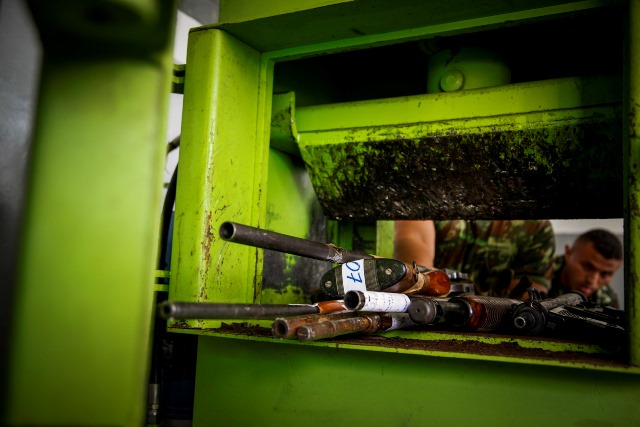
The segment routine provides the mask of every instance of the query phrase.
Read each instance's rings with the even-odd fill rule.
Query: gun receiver
[[[352,261],[333,268],[324,274],[321,279],[320,286],[321,291],[329,298],[339,298],[351,290],[370,291],[381,291],[394,293],[415,294],[430,296],[440,296],[448,294],[451,288],[451,281],[445,271],[404,263],[395,259],[381,258],[373,258]]]
[[[442,322],[471,331],[493,331],[505,328],[513,307],[523,303],[523,301],[513,299],[473,295],[461,295],[447,299],[434,299],[428,298],[420,299],[416,298],[411,301],[408,312],[413,321],[420,324],[431,324]]]
[[[580,292],[574,291],[552,298],[542,300],[538,293],[529,289],[530,301],[519,306],[513,311],[512,320],[515,329],[526,334],[538,334],[544,331],[568,337],[598,341],[605,344],[619,344],[624,342],[626,334],[624,311],[608,307],[599,307],[592,303]]]
[[[305,257],[340,264],[356,260],[374,258],[372,255],[358,252],[338,247],[332,244],[328,244],[299,238],[275,232],[232,222],[223,222],[219,229],[219,235],[223,240],[256,247]]]
[[[158,305],[158,314],[165,319],[240,319],[271,320],[283,316],[293,316],[306,314],[329,313],[347,310],[342,300],[332,300],[311,304],[253,304],[185,302],[164,301]]]
[[[552,314],[551,310],[558,307],[565,306],[577,306],[587,301],[587,298],[581,293],[576,291],[567,293],[557,297],[542,300],[539,294],[531,288],[529,291],[529,301],[517,307],[513,312],[512,318],[513,326],[520,332],[535,334],[542,332],[548,327],[555,330],[557,322],[562,322],[561,318]]]

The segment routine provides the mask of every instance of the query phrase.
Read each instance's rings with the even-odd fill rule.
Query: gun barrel
[[[283,316],[291,316],[341,311],[346,309],[342,300],[327,301],[316,304],[258,304],[224,303],[184,302],[167,301],[159,303],[158,312],[160,316],[166,319],[238,319],[271,320]]]
[[[459,326],[463,325],[470,319],[472,312],[469,304],[462,300],[453,301],[442,299],[437,299],[428,298],[414,298],[411,302],[408,311],[410,317],[416,324],[434,324],[440,322],[445,322],[454,326]]]
[[[407,294],[370,291],[359,291],[353,290],[345,293],[344,298],[344,302],[346,307],[351,310],[374,312],[407,312],[409,306],[411,302],[411,298]]]
[[[332,244],[327,244],[315,241],[295,237],[254,227],[231,222],[223,222],[219,229],[219,234],[222,239],[228,241],[294,255],[341,264],[356,260],[373,258],[372,255],[358,252],[338,247]]]
[[[355,317],[300,326],[297,330],[297,336],[300,341],[309,341],[316,340],[354,333],[371,333],[392,330],[415,325],[406,313],[360,313]]]
[[[463,295],[454,297],[449,301],[463,301],[469,304],[471,311],[469,319],[463,326],[468,330],[481,331],[492,331],[505,328],[508,322],[510,313],[514,306],[520,305],[524,301],[508,298],[504,298],[474,295]]]
[[[329,321],[334,321],[356,317],[357,313],[350,311],[340,311],[342,312],[325,313],[309,314],[287,317],[277,317],[272,325],[272,333],[275,338],[288,339],[296,338],[298,328],[308,325]]]

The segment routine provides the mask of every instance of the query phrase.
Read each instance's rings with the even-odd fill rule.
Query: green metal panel
[[[326,241],[326,228],[325,221],[304,165],[300,158],[275,149],[269,149],[269,166],[267,188],[267,214],[266,223],[267,229],[293,236],[322,242]],[[309,302],[309,297],[317,291],[319,286],[319,277],[332,267],[331,263],[272,251],[264,251],[264,261],[262,287],[259,300],[263,303],[294,303]]]
[[[144,420],[155,267],[158,239],[171,67],[171,44],[175,2],[151,6],[149,2],[86,2],[78,9],[69,9],[59,4],[52,10],[47,2],[33,2],[33,9],[44,43],[44,55],[20,256],[10,356],[5,425],[100,425],[123,426],[140,425]],[[132,18],[124,23],[116,15],[105,21],[99,34],[82,31],[95,24],[91,16],[75,11],[108,11],[113,6]],[[107,41],[102,38],[122,25],[123,32]]]
[[[210,425],[213,420],[220,425],[458,425],[462,424],[493,425],[636,425],[639,415],[640,378],[637,366],[636,320],[631,325],[630,367],[623,353],[622,361],[610,362],[597,346],[507,337],[404,331],[359,339],[351,337],[314,343],[274,342],[267,332],[252,328],[250,335],[219,330],[185,329],[185,333],[200,334],[199,344],[194,425]],[[315,2],[304,3],[309,9],[287,10],[285,3],[276,3],[273,18],[245,14],[239,9],[252,3],[248,1],[237,4],[237,17],[223,15],[228,22],[217,26],[261,53],[260,82],[272,80],[272,62],[474,30],[553,15],[559,16],[604,5],[608,2],[546,3],[539,9],[515,9],[505,2],[495,2],[496,8],[478,12],[447,1],[448,15],[434,15],[426,26],[409,28],[393,20],[418,2],[386,3],[385,15],[371,20],[370,28],[359,25],[376,14],[368,6],[383,4],[375,1],[346,2],[320,10]],[[557,120],[576,123],[587,118],[603,118],[607,126],[627,114],[620,104],[620,82],[594,84],[595,91],[574,90],[586,81],[570,79],[550,84],[533,83],[522,87],[476,92],[492,99],[486,103],[492,109],[479,116],[471,104],[447,103],[471,94],[442,97],[444,108],[430,110],[435,123],[444,120],[462,125],[471,116],[470,127],[495,125],[525,128],[542,122]],[[298,108],[294,118],[303,150],[324,144],[338,146],[344,141],[385,141],[384,132],[400,126],[413,137],[439,125],[426,122],[417,97],[414,103],[396,99],[359,104]],[[273,190],[278,185],[296,187],[282,175],[294,169],[288,157],[270,158],[269,173],[263,167],[260,183],[274,209],[261,224],[303,235],[298,223],[286,225],[285,189]],[[233,281],[232,286],[260,290],[273,302],[281,295],[262,287],[260,250],[249,264],[257,266],[240,281],[226,270],[219,281]],[[329,234],[339,243],[352,237],[360,224],[347,221],[329,221]],[[270,113],[263,105],[272,105],[269,93],[260,86],[256,91],[258,98],[258,127]],[[243,248],[222,247],[225,264],[248,258]],[[377,240],[389,234],[389,224],[373,226]],[[213,97],[200,104],[192,104],[192,115],[207,107]],[[445,2],[421,3],[425,9],[433,12]],[[226,119],[238,133],[244,129],[234,117]],[[319,188],[342,178],[329,174]],[[190,235],[198,246],[204,234],[193,231]],[[262,151],[264,142],[260,135],[252,147]],[[498,353],[500,347],[507,347],[512,351],[507,357]],[[189,87],[191,64],[187,63],[186,91]],[[331,150],[323,152],[328,165],[332,165]],[[215,168],[231,160],[220,157]],[[191,279],[198,278],[198,268],[191,271]],[[189,163],[206,156],[206,149]],[[285,259],[283,271],[294,264]],[[352,30],[371,29],[363,35]],[[633,289],[635,275],[627,283]],[[202,219],[194,226],[201,231]],[[197,184],[193,177],[186,186]],[[447,343],[446,351],[438,348]]]
[[[622,216],[622,179],[621,86],[619,77],[603,76],[590,78],[567,78],[455,92],[297,108],[298,144],[325,214],[333,218],[364,220],[378,219],[523,218],[601,218]]]
[[[226,220],[257,226],[264,226],[266,206],[264,199],[267,166],[268,140],[265,136],[265,121],[271,106],[262,99],[271,88],[261,76],[260,54],[223,31],[213,30],[192,30],[189,36],[184,94],[180,160],[177,189],[170,299],[185,301],[200,301],[253,302],[258,298],[254,294],[260,287],[261,254],[254,248],[224,242],[218,235],[219,225]],[[178,325],[207,326],[216,322],[186,321]]]
[[[393,7],[389,7],[389,0],[325,1],[311,0],[295,1],[279,0],[267,2],[260,0],[230,0],[221,2],[220,7],[221,22],[215,26],[223,29],[248,44],[262,51],[276,51],[287,50],[291,53],[304,51],[323,43],[327,43],[325,47],[334,49],[357,45],[373,47],[384,40],[422,38],[427,36],[455,34],[466,28],[486,29],[498,25],[504,25],[516,21],[575,12],[614,3],[610,0],[592,0],[573,2],[558,0],[530,0],[514,2],[506,0],[493,1],[489,3],[472,0],[458,0],[453,2],[446,0],[398,0]]]
[[[194,426],[209,426],[212,421],[227,426],[337,426],[458,426],[466,424],[477,426],[529,426],[554,425],[632,427],[640,418],[640,382],[638,376],[544,366],[531,366],[490,361],[418,357],[414,355],[370,352],[365,353],[353,350],[205,337],[200,337],[194,415]]]

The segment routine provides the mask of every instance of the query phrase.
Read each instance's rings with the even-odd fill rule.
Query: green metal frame
[[[332,189],[342,179],[353,181],[358,176],[341,178],[331,171],[335,160],[326,149],[315,156],[308,153],[317,146],[325,147],[349,145],[348,150],[357,149],[361,141],[386,140],[395,131],[397,138],[409,138],[445,130],[455,122],[473,129],[499,126],[505,129],[541,126],[548,122],[571,122],[592,117],[608,120],[620,119],[620,81],[606,76],[587,81],[570,78],[446,94],[430,94],[411,97],[297,108],[291,95],[279,97],[273,114],[270,92],[275,62],[312,55],[424,37],[438,31],[452,31],[497,24],[515,16],[511,14],[408,30],[361,37],[357,41],[349,39],[260,53],[228,34],[236,29],[231,23],[193,29],[190,36],[181,163],[187,165],[179,179],[175,241],[170,298],[203,301],[239,302],[261,302],[261,250],[233,245],[221,240],[216,233],[221,221],[235,221],[257,226],[270,225],[266,207],[269,203],[284,218],[301,218],[305,215],[289,216],[285,213],[298,203],[278,196],[270,180],[284,172],[281,167],[269,167],[270,152],[265,117],[275,118],[276,145],[292,153],[291,140],[295,140],[307,165],[317,195]],[[571,6],[555,6],[514,14],[520,18],[532,18],[604,5],[597,2],[583,2]],[[171,321],[169,327],[179,330],[192,327],[214,336],[221,321]],[[391,256],[390,227],[380,226],[381,233],[386,230],[386,246],[375,247]],[[305,227],[292,228],[290,219],[283,231],[304,234]],[[332,234],[339,244],[350,243],[342,238],[344,230],[336,229]],[[242,52],[250,52],[250,65],[234,59]],[[217,112],[217,108],[243,112],[232,117]],[[572,350],[564,344],[553,345],[554,351]],[[246,92],[234,92],[233,87],[246,84]],[[240,171],[236,157],[241,151],[243,163]],[[271,295],[266,301],[286,301],[287,297],[275,298]],[[214,44],[203,45],[203,40],[225,40]],[[243,119],[257,113],[254,123]],[[288,131],[284,131],[286,120],[293,124]],[[592,88],[585,97],[583,85]],[[237,132],[244,132],[240,142]],[[543,158],[539,166],[546,167]],[[363,345],[372,350],[376,346]]]
[[[629,207],[625,206],[627,261],[627,309],[630,315],[628,364],[608,363],[601,347],[538,340],[451,334],[392,332],[367,340],[349,339],[310,343],[298,343],[216,329],[220,321],[169,322],[170,330],[200,335],[194,425],[205,425],[213,419],[227,425],[245,425],[259,419],[262,425],[421,425],[432,422],[443,426],[471,422],[482,425],[541,424],[634,425],[640,416],[637,400],[640,390],[640,356],[635,249],[637,245],[636,226],[636,122],[632,120],[625,144]],[[250,0],[236,3],[221,2],[222,24],[194,29],[190,35],[185,86],[185,105],[181,173],[178,186],[177,219],[169,298],[216,302],[262,302],[262,251],[230,244],[216,237],[217,225],[228,220],[259,226],[284,226],[286,219],[275,221],[267,206],[273,204],[284,217],[290,206],[270,187],[272,178],[288,169],[274,164],[268,138],[272,104],[271,89],[276,62],[489,28],[607,6],[606,1],[519,3],[520,10],[509,12],[510,2],[497,2],[483,11],[462,0],[455,8],[448,2],[407,2],[391,9],[388,2],[373,0],[358,2],[275,2],[267,9]],[[390,125],[410,128],[418,113],[398,100],[291,109],[297,128],[290,133],[302,150],[318,141],[339,141],[346,134],[366,138],[381,121],[366,121],[381,108],[392,112]],[[631,1],[630,10],[629,76],[625,81],[622,117],[633,111],[638,79],[637,24],[640,20],[640,1]],[[502,104],[497,114],[515,113],[522,123],[547,119],[546,113],[502,102],[512,95],[522,96],[528,89],[542,100],[545,85],[535,83],[509,89],[488,90],[481,92]],[[615,110],[601,105],[620,103],[620,96],[603,91],[591,110],[570,97],[548,106],[550,110],[562,110],[566,121],[596,112],[608,114]],[[520,350],[507,355],[479,350],[506,345]],[[429,344],[414,349],[400,342],[415,339]],[[360,122],[340,123],[346,110]],[[375,228],[389,239],[390,222]],[[306,31],[298,37],[289,36],[303,21]],[[423,25],[412,25],[415,13],[422,11]],[[551,83],[559,87],[575,84],[571,79]],[[294,102],[274,103],[281,112]],[[446,349],[437,349],[437,341],[453,343]],[[236,85],[247,84],[247,92],[235,91]],[[411,16],[404,25],[397,16]],[[457,118],[451,107],[446,118]],[[235,112],[226,116],[217,109]],[[239,155],[246,163],[238,168]],[[331,235],[342,236],[339,228]],[[534,357],[526,349],[538,351]],[[459,94],[450,99],[473,95]],[[252,59],[243,62],[238,55]]]

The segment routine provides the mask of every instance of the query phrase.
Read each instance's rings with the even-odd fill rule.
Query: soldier
[[[551,223],[545,220],[498,220],[494,221],[484,220],[473,221],[459,220],[445,221],[399,221],[395,222],[394,257],[405,262],[411,262],[415,260],[418,264],[440,268],[448,268],[467,273],[476,286],[476,292],[483,295],[526,299],[526,288],[516,287],[525,275],[532,283],[524,282],[536,288],[544,295],[549,291],[550,279],[545,276],[551,267],[555,250],[555,236]]]
[[[622,264],[623,251],[621,242],[615,235],[605,229],[594,229],[584,233],[577,237],[572,246],[566,245],[564,255],[558,255],[555,259],[552,267],[546,277],[551,280],[551,288],[548,297],[554,297],[570,291],[579,291],[598,305],[605,306],[619,307],[618,297],[613,289],[609,286],[614,275]]]

